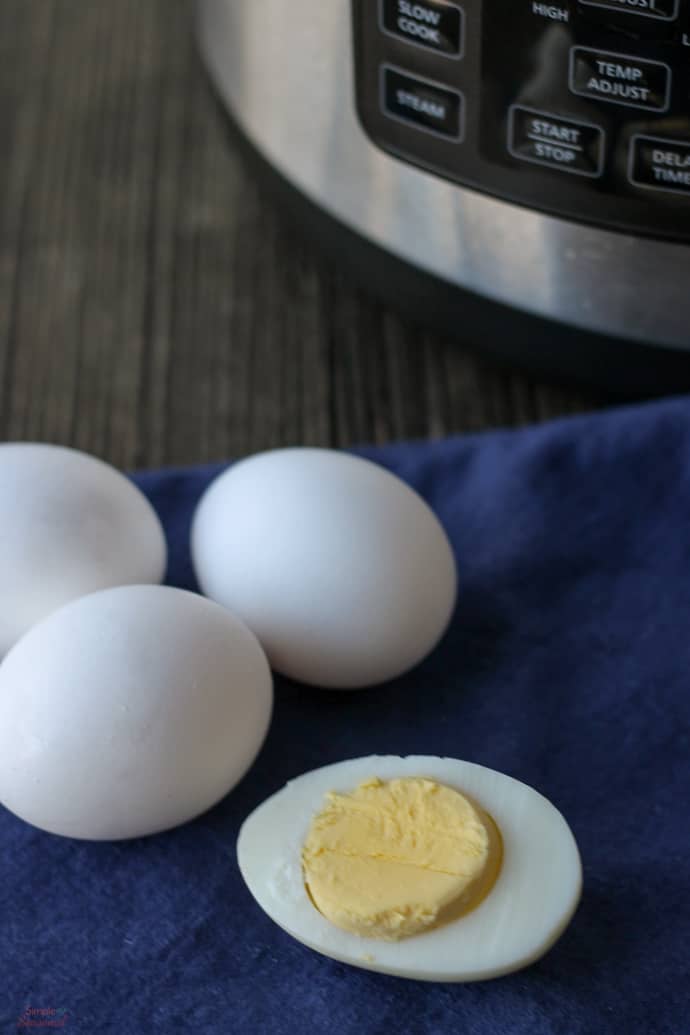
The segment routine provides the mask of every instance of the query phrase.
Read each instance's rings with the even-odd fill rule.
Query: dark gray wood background
[[[340,445],[427,436],[534,421],[597,406],[602,401],[593,394],[558,387],[491,366],[452,343],[405,322],[372,300],[305,245],[257,188],[241,156],[228,141],[224,120],[211,97],[194,45],[191,4],[182,0],[0,0],[0,438],[50,440],[89,450],[127,468],[218,459],[284,444]]]

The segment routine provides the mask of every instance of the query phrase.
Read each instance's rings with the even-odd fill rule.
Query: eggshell
[[[151,505],[133,483],[112,467],[95,458],[74,450],[44,444],[6,443],[0,445],[0,657],[34,624],[70,600],[104,588],[123,584],[161,582],[166,566],[166,546],[162,527]]]
[[[166,587],[138,586],[105,590],[64,606],[35,627],[13,647],[0,666],[0,802],[23,819],[52,833],[87,839],[118,839],[150,834],[185,822],[213,805],[239,781],[253,761],[266,735],[272,707],[272,680],[266,659],[255,637],[240,620],[221,607],[194,594]]]
[[[364,969],[425,981],[460,982],[494,978],[529,965],[549,950],[563,932],[578,905],[582,884],[582,868],[575,840],[562,814],[536,790],[502,773],[466,761],[428,756],[371,756],[336,763],[305,774],[293,780],[257,808],[244,822],[238,839],[237,854],[241,873],[252,895],[265,912],[290,935],[321,954]],[[402,777],[426,777],[463,792],[494,818],[503,839],[503,863],[494,888],[474,910],[454,921],[396,943],[361,937],[334,926],[314,907],[305,888],[300,856],[312,817],[321,809],[326,793],[333,790],[346,794],[371,776],[386,780]]]
[[[294,448],[266,452],[237,463],[213,482],[199,504],[192,528],[192,555],[197,576],[204,593],[241,616],[258,636],[275,670],[305,683],[335,688],[358,688],[391,679],[417,664],[435,646],[447,627],[456,598],[456,570],[452,549],[440,523],[424,500],[400,479],[379,466],[355,456],[321,449]]]

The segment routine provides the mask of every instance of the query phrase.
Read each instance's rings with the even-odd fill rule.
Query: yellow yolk
[[[501,868],[502,838],[492,818],[459,792],[425,778],[404,778],[383,782],[375,777],[360,784],[352,794],[328,793],[324,808],[314,817],[302,853],[304,881],[313,903],[326,918],[339,927],[362,936],[396,941],[455,919],[470,911],[489,893]]]

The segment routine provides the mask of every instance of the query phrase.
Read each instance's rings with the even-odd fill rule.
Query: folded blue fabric
[[[320,692],[278,678],[274,722],[258,761],[239,786],[208,814],[172,832],[132,842],[89,844],[42,834],[0,809],[0,880],[1,1032],[58,1024],[68,1032],[318,1035],[323,1034],[584,1035],[677,1033],[690,1031],[688,966],[690,924],[689,751],[690,649],[690,401],[679,399],[517,431],[358,451],[401,475],[429,501],[450,533],[461,578],[458,609],[445,640],[427,661],[403,678],[370,691]],[[580,845],[585,876],[583,901],[564,937],[544,959],[521,973],[481,985],[435,985],[386,977],[334,963],[291,940],[256,907],[239,874],[233,849],[245,815],[288,779],[317,766],[369,753],[448,755],[485,764],[535,786],[564,813]],[[143,474],[137,478],[165,523],[170,545],[169,583],[194,589],[187,534],[194,504],[219,467]]]

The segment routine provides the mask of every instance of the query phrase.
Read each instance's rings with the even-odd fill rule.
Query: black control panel
[[[690,239],[690,0],[357,0],[353,0],[357,101],[361,123],[376,144],[390,153],[454,181],[524,205],[585,222],[665,238]]]

